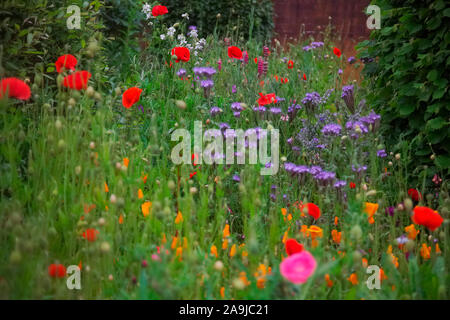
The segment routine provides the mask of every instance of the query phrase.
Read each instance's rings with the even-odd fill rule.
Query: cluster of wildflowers
[[[216,72],[215,68],[209,67],[194,67],[193,70],[194,73],[197,77],[200,82],[200,86],[204,89],[204,95],[206,98],[210,96],[211,89],[214,85],[214,83],[212,79],[212,77]]]
[[[324,46],[324,42],[312,42],[311,44],[303,47],[304,52],[305,51],[309,51],[314,49],[319,48]]]

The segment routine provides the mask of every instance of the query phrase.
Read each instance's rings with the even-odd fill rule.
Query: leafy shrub
[[[235,31],[246,39],[253,38],[261,40],[266,40],[270,38],[274,27],[273,18],[273,5],[271,0],[225,0],[221,1],[209,0],[196,1],[186,0],[169,0],[164,2],[168,9],[175,22],[185,12],[189,13],[192,24],[196,25],[203,32],[205,36],[216,31],[219,36],[230,36],[229,31],[236,27]],[[221,18],[216,18],[219,13]]]
[[[168,24],[173,24],[179,21],[182,14],[188,13],[190,18],[190,23],[197,26],[204,37],[215,32],[220,36],[228,36],[237,35],[245,39],[254,38],[261,40],[265,40],[269,39],[273,31],[274,26],[273,19],[273,5],[271,0],[225,0],[221,1],[209,0],[166,0],[161,2],[151,1],[147,2],[152,6],[159,4],[167,6],[170,14],[163,17]],[[104,9],[102,13],[105,23],[109,29],[108,33],[123,33],[132,28],[140,29],[139,19],[144,18],[139,12],[143,5],[131,0],[106,0]]]
[[[443,0],[409,0],[405,1],[391,0],[373,0],[372,4],[380,6],[382,15],[381,29],[372,31],[370,39],[359,44],[361,58],[371,62],[366,64],[364,70],[366,78],[373,86],[367,100],[382,114],[387,135],[393,138],[391,142],[394,144],[400,140],[411,141],[410,148],[415,159],[413,165],[433,163],[448,173],[450,166],[450,128],[449,124],[450,96],[448,81],[448,75],[450,63],[450,3]]]
[[[0,76],[12,76],[29,77],[34,74],[51,73],[55,72],[54,63],[58,56],[65,53],[78,52],[83,48],[87,48],[90,40],[97,31],[102,29],[102,24],[96,18],[102,5],[100,1],[87,2],[79,1],[58,0],[49,2],[45,0],[9,0],[0,2],[0,51]],[[80,29],[67,29],[67,19],[72,15],[66,11],[69,5],[78,5],[80,9],[81,20]]]

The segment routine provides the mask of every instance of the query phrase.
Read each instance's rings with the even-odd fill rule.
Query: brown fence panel
[[[317,40],[321,39],[321,33],[330,22],[333,25],[335,32],[340,36],[341,40],[337,41],[337,45],[347,56],[355,54],[354,45],[361,40],[368,38],[370,31],[366,26],[367,17],[364,12],[370,2],[369,0],[273,0],[276,15],[274,20],[277,37],[282,43],[291,42],[296,40],[303,36],[312,36]]]

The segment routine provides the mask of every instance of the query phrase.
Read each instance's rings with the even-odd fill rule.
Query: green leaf
[[[439,74],[440,73],[436,70],[434,69],[432,70],[428,73],[427,78],[428,80],[434,82],[438,78]]]
[[[432,119],[427,122],[427,125],[430,129],[435,130],[442,128],[446,123],[445,119],[441,118],[443,117],[438,117],[433,119]]]
[[[444,155],[439,155],[441,156],[437,156],[435,161],[437,165],[445,169],[450,168],[450,156]]]
[[[436,89],[433,93],[433,100],[439,99],[442,98],[445,93],[447,89],[445,86],[444,88],[440,88]]]

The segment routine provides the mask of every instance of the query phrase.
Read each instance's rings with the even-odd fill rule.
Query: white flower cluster
[[[154,18],[153,14],[152,13],[152,7],[147,3],[146,2],[143,6],[142,10],[145,15],[146,15],[146,19],[148,20]]]
[[[185,13],[181,15],[181,17],[186,19],[189,20],[189,16],[188,13]]]

